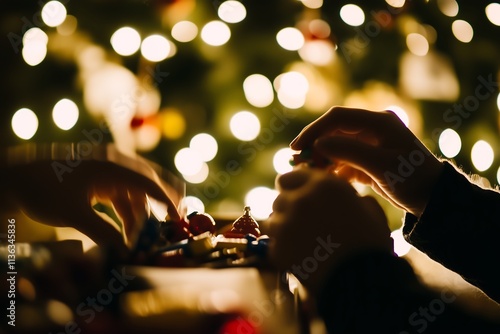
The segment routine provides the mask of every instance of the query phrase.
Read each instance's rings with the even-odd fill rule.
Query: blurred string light
[[[468,43],[472,40],[474,32],[472,26],[467,22],[463,20],[455,20],[452,24],[452,31],[454,35],[457,39],[458,40],[464,43]]]
[[[218,9],[218,15],[220,19],[228,23],[236,23],[240,22],[245,19],[247,13],[245,7],[242,3],[238,1],[229,0],[223,2]]]
[[[497,107],[500,113],[500,92],[497,97]]]
[[[347,24],[353,26],[359,26],[363,24],[365,20],[365,15],[363,11],[359,6],[352,4],[345,4],[340,10],[340,16],[343,21]]]
[[[42,19],[45,24],[50,27],[56,27],[61,24],[65,21],[67,15],[67,11],[65,7],[61,2],[57,1],[49,1],[42,7],[41,14]]]
[[[268,78],[263,75],[259,74],[252,74],[245,79],[243,83],[243,88],[245,96],[247,100],[252,106],[260,108],[267,107],[273,102],[274,98],[274,94],[272,84]]]
[[[231,36],[231,32],[228,26],[223,22],[218,20],[214,20],[204,25],[201,31],[201,37],[204,42],[209,45],[214,46],[220,46],[226,44],[229,40]]]
[[[188,182],[194,184],[198,184],[204,182],[208,177],[209,173],[209,169],[208,165],[204,162],[202,162],[201,169],[196,173],[192,175],[183,174],[184,179]]]
[[[292,109],[296,109],[302,107],[305,103],[307,93],[309,89],[309,83],[306,77],[302,73],[294,71],[290,71],[281,74],[275,78],[274,83],[274,87],[278,94],[278,99],[282,105],[288,108]]]
[[[331,63],[334,58],[335,54],[335,48],[329,41],[325,40],[317,39],[319,40],[312,40],[305,42],[304,46],[298,50],[299,56],[305,61],[318,66],[325,66]]]
[[[141,46],[141,37],[138,31],[133,28],[129,27],[122,27],[114,32],[110,40],[112,46],[115,52],[123,56],[129,56],[137,52]]]
[[[13,131],[19,138],[27,140],[33,137],[36,132],[38,128],[38,119],[35,113],[31,110],[27,108],[22,108],[15,112],[12,118],[11,124]]]
[[[327,38],[330,36],[331,30],[330,26],[326,21],[319,19],[314,19],[309,22],[308,27],[309,30],[311,34],[317,38]]]
[[[72,128],[76,123],[78,119],[79,115],[79,110],[77,105],[72,100],[64,98],[57,102],[54,107],[52,112],[52,116],[55,124],[62,130],[68,130]]]
[[[483,140],[478,140],[473,146],[471,152],[471,159],[474,166],[479,172],[484,171],[490,168],[493,162],[494,158],[494,152],[490,144]]]
[[[31,66],[35,66],[41,63],[45,59],[47,52],[48,35],[44,31],[37,27],[33,27],[25,32],[22,39],[23,44],[22,55],[24,60],[27,64]]]
[[[203,167],[204,163],[200,156],[199,152],[196,151],[190,148],[183,148],[177,152],[174,158],[174,163],[179,172],[184,175],[191,176],[195,175],[201,171]]]
[[[410,122],[409,116],[408,115],[406,111],[401,107],[395,105],[391,105],[384,109],[394,112],[405,125],[407,127],[409,126]]]
[[[163,136],[168,139],[177,139],[181,137],[184,133],[186,128],[186,122],[182,114],[178,110],[168,109],[170,110],[165,110],[160,113],[161,128]]]
[[[260,127],[260,122],[256,115],[248,111],[241,111],[232,116],[230,123],[230,129],[233,135],[238,139],[244,141],[250,141],[255,139],[259,135],[261,126]]]
[[[440,135],[438,141],[440,151],[448,158],[453,158],[458,155],[461,149],[462,144],[461,139],[459,135],[454,129],[448,128],[443,131]]]
[[[497,176],[496,174],[497,180],[497,184],[500,185],[500,166],[497,171]]]
[[[191,139],[189,147],[194,150],[198,151],[203,161],[207,162],[212,160],[216,155],[218,151],[218,145],[216,139],[212,136],[206,133],[201,133],[196,135]]]
[[[140,47],[142,56],[146,59],[153,62],[158,62],[163,60],[168,57],[170,52],[171,46],[168,40],[163,36],[156,34],[147,37],[143,40]]]
[[[290,164],[290,158],[291,160],[293,154],[297,153],[298,152],[287,147],[281,149],[276,152],[273,158],[273,164],[275,171],[279,174],[283,174],[292,171],[293,167]]]
[[[426,56],[429,50],[429,44],[427,40],[423,35],[416,33],[411,33],[407,35],[406,39],[406,43],[409,50],[409,51],[415,55],[420,56]]]
[[[175,24],[172,28],[171,33],[172,37],[179,42],[185,43],[188,42],[192,41],[197,36],[198,32],[198,27],[193,22],[189,21],[180,21]]]
[[[188,215],[189,214],[195,211],[196,211],[200,213],[204,213],[205,211],[205,207],[202,201],[198,198],[194,196],[185,196],[181,201],[181,207],[185,208]]]
[[[63,36],[68,36],[72,34],[76,31],[78,23],[78,22],[75,16],[71,15],[67,15],[63,23],[57,26],[56,28],[58,33]]]
[[[313,9],[317,9],[322,7],[323,5],[323,0],[300,0],[305,7]]]
[[[495,25],[500,26],[500,3],[490,3],[490,4],[486,6],[485,11],[487,17],[490,22]]]
[[[149,124],[144,124],[136,129],[134,132],[135,138],[135,145],[137,150],[142,151],[150,151],[157,146],[161,139],[161,131],[156,126]]]
[[[283,49],[291,51],[295,51],[301,48],[304,44],[304,37],[302,33],[296,28],[290,27],[281,29],[277,34],[276,37],[277,42]]]
[[[405,4],[406,1],[404,0],[386,0],[386,3],[394,8],[402,8]]]
[[[437,5],[440,11],[445,15],[449,17],[454,17],[458,14],[459,10],[459,6],[457,2],[454,0],[437,0]]]
[[[258,220],[264,219],[268,218],[272,211],[272,205],[278,194],[276,190],[271,189],[267,187],[260,186],[252,189],[246,194],[245,199],[245,205],[250,206],[253,217]]]

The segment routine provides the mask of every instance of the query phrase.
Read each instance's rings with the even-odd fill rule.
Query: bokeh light
[[[184,133],[186,128],[186,121],[181,113],[176,110],[165,110],[160,113],[161,127],[162,133],[165,138],[170,139],[177,139],[181,137]]]
[[[198,28],[195,23],[194,23],[190,21],[182,21],[178,22],[172,27],[171,34],[174,39],[180,42],[184,43],[192,41],[197,35],[198,33]]]
[[[497,175],[496,176],[497,180],[497,184],[500,185],[500,166],[497,171]]]
[[[365,19],[365,15],[363,11],[359,6],[352,4],[345,4],[340,10],[340,16],[343,21],[347,24],[353,26],[359,26],[364,23]]]
[[[272,206],[274,201],[278,195],[278,191],[266,187],[260,186],[252,189],[246,194],[245,199],[245,205],[250,206],[252,215],[255,219],[259,220],[268,218],[272,211]]]
[[[134,130],[135,138],[135,145],[137,150],[145,152],[153,150],[159,143],[161,139],[161,132],[159,128],[153,125],[149,124],[145,124]]]
[[[67,15],[66,18],[63,23],[57,26],[57,31],[60,35],[65,36],[69,36],[75,32],[77,28],[78,24],[78,22],[75,16],[71,15]]]
[[[490,144],[483,140],[478,140],[473,146],[471,152],[471,159],[474,166],[479,172],[484,171],[490,168],[494,160],[494,152]]]
[[[302,33],[297,29],[292,27],[288,27],[280,30],[276,35],[276,39],[279,45],[283,48],[290,51],[295,51],[301,48],[304,44],[304,37]]]
[[[217,142],[215,138],[209,134],[205,133],[201,133],[196,135],[191,139],[189,147],[194,150],[199,152],[201,157],[203,161],[207,162],[212,160],[216,155],[218,151],[218,146]]]
[[[428,53],[429,49],[429,44],[427,40],[423,35],[416,33],[411,33],[407,35],[406,42],[409,51],[415,55],[420,56],[424,56]]]
[[[166,59],[169,55],[171,47],[169,41],[163,36],[155,34],[156,35],[151,35],[147,37],[142,41],[141,48],[141,53],[145,59],[154,62],[158,62]]]
[[[458,40],[464,43],[468,43],[472,40],[474,33],[472,26],[467,22],[463,20],[455,20],[452,24],[452,31],[454,35],[457,39]]]
[[[22,40],[23,45],[26,45],[32,42],[41,42],[45,44],[49,43],[48,42],[48,35],[41,29],[37,27],[35,27],[28,29],[24,34]]]
[[[174,163],[179,172],[184,175],[191,176],[195,175],[201,171],[204,163],[199,152],[194,150],[190,148],[183,148],[177,152],[174,158]]]
[[[47,54],[47,45],[40,41],[33,41],[23,46],[22,53],[23,58],[26,63],[31,66],[35,66],[41,63],[45,58]]]
[[[66,18],[67,12],[66,8],[61,2],[57,1],[49,1],[42,7],[41,14],[42,19],[45,24],[50,27],[55,27],[63,23]]]
[[[315,65],[319,66],[323,66],[327,65],[332,62],[335,54],[335,49],[333,45],[329,41],[323,40],[317,39],[319,40],[312,40],[305,42],[304,46],[298,50],[299,55],[303,60]]]
[[[309,30],[313,36],[314,35],[317,38],[327,38],[330,36],[331,30],[330,26],[326,21],[319,19],[315,19],[310,21],[308,26]]]
[[[459,10],[459,6],[457,2],[454,0],[437,0],[437,5],[441,12],[445,15],[450,17],[454,17],[458,14]]]
[[[321,8],[323,4],[323,0],[300,0],[304,6],[312,9],[316,9]]]
[[[229,0],[222,2],[218,9],[218,15],[220,19],[228,23],[236,23],[240,22],[245,19],[246,15],[246,9],[244,5],[238,1]]]
[[[243,87],[245,96],[248,102],[252,105],[259,108],[267,107],[273,102],[274,98],[273,88],[271,82],[268,78],[263,75],[259,74],[252,74],[245,79],[243,83]]]
[[[184,179],[188,182],[194,184],[198,184],[203,182],[208,178],[209,172],[209,166],[204,162],[202,162],[201,169],[196,173],[192,175],[184,174],[183,175]]]
[[[204,204],[198,197],[192,196],[185,196],[181,201],[181,207],[185,208],[188,214],[193,212],[196,211],[200,213],[204,213],[205,212],[205,208]]]
[[[22,55],[23,59],[27,64],[31,66],[35,66],[41,63],[45,59],[47,52],[48,35],[44,31],[37,27],[34,27],[27,30],[24,34],[22,40],[23,44]]]
[[[256,115],[248,111],[242,111],[237,113],[231,118],[230,123],[230,129],[233,135],[238,139],[244,141],[250,141],[254,139],[259,135],[260,131],[260,122]]]
[[[438,142],[440,151],[448,158],[453,158],[458,155],[461,149],[462,144],[461,139],[459,135],[455,130],[450,128],[446,129],[440,134]]]
[[[31,110],[27,108],[22,108],[15,112],[12,118],[11,124],[13,131],[19,138],[27,140],[33,137],[36,132],[38,128],[38,119],[35,113]]]
[[[500,3],[490,3],[490,4],[486,6],[485,11],[487,17],[490,22],[495,25],[500,26]]]
[[[52,115],[54,122],[60,129],[64,130],[68,130],[72,128],[76,123],[79,117],[79,109],[77,105],[72,100],[64,98],[57,102],[53,108]]]
[[[404,0],[386,0],[386,3],[391,6],[395,8],[400,8],[404,6],[406,1]]]
[[[133,54],[137,52],[141,46],[141,38],[139,32],[133,28],[129,27],[122,27],[114,32],[110,40],[112,46],[115,52],[123,56],[128,56]]]
[[[283,174],[292,171],[293,167],[290,164],[290,160],[292,157],[292,155],[297,153],[298,152],[287,147],[281,149],[276,152],[273,158],[273,164],[275,171],[279,174]]]
[[[216,20],[208,23],[202,28],[201,33],[201,37],[204,42],[209,45],[214,46],[220,46],[226,44],[229,40],[231,36],[231,32],[229,28],[225,23],[221,21]]]
[[[288,108],[293,109],[301,108],[304,104],[306,99],[306,95],[309,89],[309,83],[306,77],[302,73],[294,71],[284,73],[280,74],[274,81],[274,87],[278,94],[278,99],[282,105]]]

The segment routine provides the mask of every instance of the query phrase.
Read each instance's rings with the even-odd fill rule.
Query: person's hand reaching
[[[57,227],[73,227],[88,236],[100,246],[109,248],[121,255],[126,255],[135,240],[149,211],[146,195],[167,204],[170,219],[179,219],[179,215],[175,206],[158,176],[145,161],[131,159],[134,168],[129,168],[111,161],[91,160],[83,160],[62,178],[58,178],[54,170],[54,160],[42,160],[9,168],[6,176],[10,185],[9,194],[20,208],[31,218],[41,223]],[[120,227],[94,210],[93,206],[97,202],[112,207],[124,226]],[[55,161],[62,164],[66,161]]]
[[[350,181],[355,181],[369,185],[378,193],[395,205],[417,216],[421,215],[427,203],[433,187],[442,170],[443,165],[404,124],[393,112],[387,111],[376,112],[367,110],[338,107],[334,107],[303,129],[291,144],[292,149],[298,150],[314,146],[320,152],[332,160],[336,162],[338,175]]]

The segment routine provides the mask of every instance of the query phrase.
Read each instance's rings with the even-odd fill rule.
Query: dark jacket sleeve
[[[461,310],[455,303],[456,296],[450,290],[432,291],[419,282],[410,266],[405,260],[391,254],[379,253],[365,253],[345,261],[332,272],[316,299],[319,314],[323,319],[330,333],[500,333],[500,325],[471,315]],[[500,194],[492,190],[486,190],[476,185],[449,163],[445,163],[445,167],[443,173],[438,181],[423,215],[419,219],[407,213],[405,219],[404,233],[407,240],[435,260],[461,275],[470,282],[480,288],[496,301],[500,301],[500,244],[499,240],[500,236]]]
[[[420,219],[410,214],[406,215],[403,231],[406,240],[433,259],[446,267],[459,274],[466,280],[481,289],[493,299],[500,303],[500,193],[490,189],[484,189],[471,182],[468,178],[449,163],[445,162],[444,170],[434,189],[428,204]]]
[[[463,312],[455,303],[456,296],[451,290],[444,290],[437,292],[432,292],[418,281],[410,265],[403,259],[391,254],[381,253],[364,253],[346,261],[335,269],[316,298],[318,313],[324,321],[329,333],[378,333],[391,334],[424,333],[428,334],[437,333],[500,333],[500,324],[487,321]]]

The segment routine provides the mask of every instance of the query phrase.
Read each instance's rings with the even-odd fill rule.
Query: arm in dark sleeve
[[[500,228],[500,193],[493,190],[484,189],[474,184],[463,174],[450,164],[445,162],[444,170],[433,191],[428,204],[420,219],[410,214],[406,215],[403,232],[408,242],[427,254],[433,259],[461,275],[464,279],[481,289],[493,299],[500,302]]]
[[[329,333],[395,333],[399,334],[414,333],[500,333],[500,326],[472,316],[461,311],[455,303],[456,297],[451,290],[431,292],[418,281],[410,265],[404,260],[393,255],[384,253],[364,253],[346,261],[335,269],[318,294],[317,299],[318,312],[324,321]]]

